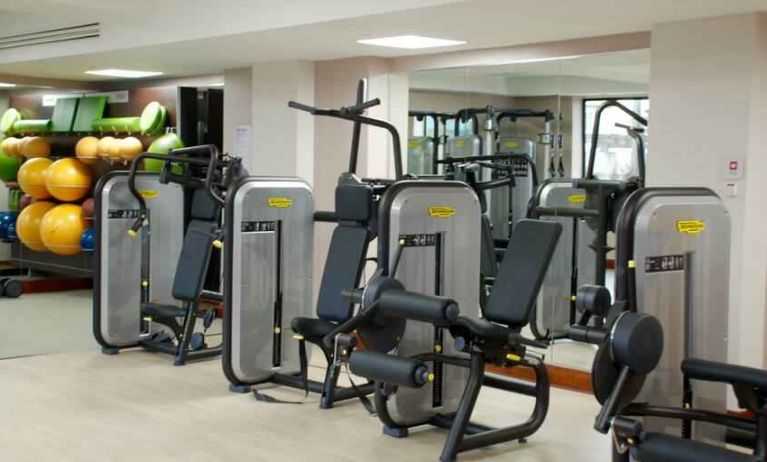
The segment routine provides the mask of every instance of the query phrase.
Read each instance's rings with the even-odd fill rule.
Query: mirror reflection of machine
[[[416,175],[437,175],[439,171],[437,161],[444,156],[444,145],[447,137],[446,122],[451,116],[450,114],[425,111],[410,111],[408,115],[412,118],[411,129],[411,135],[408,139],[407,166],[407,172]],[[418,136],[414,135],[416,122],[421,123],[423,128],[423,134]]]

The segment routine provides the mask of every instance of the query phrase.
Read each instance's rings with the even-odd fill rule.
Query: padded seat
[[[150,316],[154,318],[160,318],[183,317],[186,315],[186,309],[175,305],[150,303],[146,303],[142,305],[142,314],[145,316]]]
[[[722,363],[699,359],[690,358],[683,361],[681,367],[682,372],[689,378],[694,379],[725,383],[736,385],[740,384],[747,385],[767,391],[767,371],[744,366]]]
[[[294,332],[303,336],[308,340],[316,340],[321,339],[332,332],[339,324],[319,318],[300,317],[292,319],[291,327]]]
[[[479,337],[485,339],[493,339],[504,340],[508,338],[510,331],[508,327],[498,324],[492,322],[482,318],[477,318],[459,317],[454,323],[450,325],[449,330],[454,337],[463,336],[470,334],[475,337]]]
[[[722,447],[714,446],[697,441],[684,439],[661,433],[646,433],[642,438],[642,443],[632,450],[632,455],[636,460],[644,462],[667,461],[672,460],[676,462],[750,462],[758,460],[750,455],[731,451]]]

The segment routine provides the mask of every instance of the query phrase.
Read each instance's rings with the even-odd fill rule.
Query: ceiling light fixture
[[[214,82],[216,83],[211,83],[207,86],[212,87],[222,87],[224,86],[224,82]]]
[[[8,83],[0,82],[0,88],[10,88],[18,86],[14,83]]]
[[[102,69],[98,70],[91,70],[85,71],[85,74],[122,78],[142,78],[162,75],[164,72],[152,71],[140,71],[136,70],[114,69]]]
[[[412,35],[397,36],[380,38],[358,40],[357,43],[368,45],[407,49],[419,49],[463,45],[467,42],[455,40],[434,38]]]

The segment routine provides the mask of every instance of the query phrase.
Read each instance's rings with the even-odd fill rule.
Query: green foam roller
[[[12,129],[14,133],[46,133],[50,131],[51,127],[51,119],[29,119],[27,120],[17,120],[13,125]]]
[[[12,132],[13,126],[17,121],[21,119],[21,115],[17,109],[10,108],[5,111],[0,119],[0,131],[7,134]]]
[[[155,124],[146,134],[153,136],[158,136],[163,135],[167,119],[167,109],[163,106],[161,106],[161,112]]]
[[[118,118],[103,118],[94,120],[92,126],[94,131],[111,132],[121,132],[136,133],[141,131],[140,122],[140,117],[120,117]]]

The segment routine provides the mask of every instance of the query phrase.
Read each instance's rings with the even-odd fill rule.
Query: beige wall
[[[224,82],[225,86],[224,95],[224,123],[223,128],[224,132],[223,143],[224,152],[234,154],[235,145],[234,140],[236,127],[241,125],[252,126],[252,95],[251,97],[252,75],[251,68],[226,70],[224,73]],[[249,158],[245,163],[251,163]]]
[[[767,241],[763,230],[767,227],[767,216],[764,212],[764,199],[767,195],[767,184],[763,177],[767,169],[767,157],[764,124],[767,119],[765,76],[767,72],[767,21],[763,13],[658,25],[652,31],[650,139],[651,153],[648,162],[648,185],[705,186],[714,190],[722,197],[731,215],[732,229],[730,284],[729,354],[732,361],[755,366],[765,366],[765,312],[767,288]],[[729,197],[724,175],[729,160],[745,161],[745,178],[737,182],[738,197]]]

